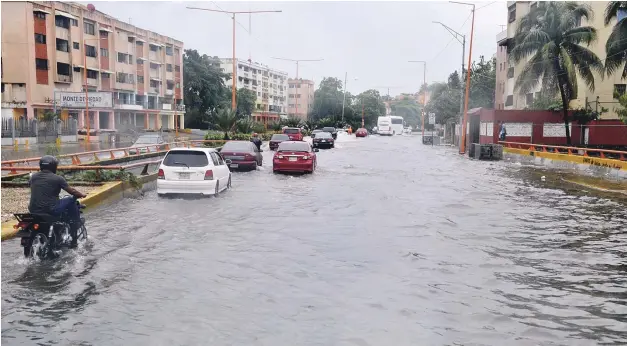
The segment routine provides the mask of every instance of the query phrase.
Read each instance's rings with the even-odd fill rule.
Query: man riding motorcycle
[[[262,143],[261,139],[259,138],[257,133],[253,133],[251,140],[257,147],[259,151],[261,151],[261,147]]]
[[[58,161],[54,156],[47,155],[40,158],[39,165],[40,171],[35,173],[30,177],[29,182],[31,193],[29,205],[29,212],[32,214],[46,214],[58,217],[67,211],[67,216],[70,220],[66,220],[70,226],[70,233],[72,237],[71,247],[76,247],[77,243],[77,231],[80,227],[80,210],[74,198],[84,198],[86,195],[69,186],[64,178],[56,174]],[[61,188],[74,197],[69,196],[59,199]]]

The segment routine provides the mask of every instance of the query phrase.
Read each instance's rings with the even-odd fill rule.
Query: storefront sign
[[[85,93],[81,92],[57,92],[56,94],[57,106],[64,108],[85,108],[86,104],[86,100]],[[112,92],[88,92],[88,106],[95,108],[112,108],[113,106]]]

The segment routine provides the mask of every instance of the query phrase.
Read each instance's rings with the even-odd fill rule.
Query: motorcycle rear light
[[[211,170],[207,170],[205,173],[204,180],[213,180],[213,171]]]
[[[39,226],[39,224],[34,224],[33,227],[34,230],[38,230]]]
[[[165,179],[165,177],[163,169],[159,169],[158,174],[158,179]]]

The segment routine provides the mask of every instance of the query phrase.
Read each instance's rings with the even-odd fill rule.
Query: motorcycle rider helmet
[[[58,160],[53,156],[49,155],[44,155],[46,156],[41,157],[39,163],[40,171],[47,170],[51,172],[56,174],[58,164]]]
[[[252,136],[254,138],[258,137],[258,134],[257,133],[253,133]]]

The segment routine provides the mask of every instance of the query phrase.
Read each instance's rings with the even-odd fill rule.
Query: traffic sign
[[[430,124],[434,125],[435,123],[435,113],[429,113],[429,124]]]

